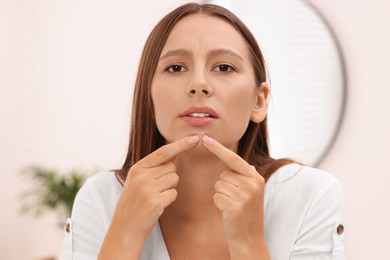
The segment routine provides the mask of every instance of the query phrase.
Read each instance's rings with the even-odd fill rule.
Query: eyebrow
[[[171,56],[189,56],[191,55],[189,51],[185,49],[174,49],[172,50],[171,50],[167,52],[162,56],[161,56],[159,60],[162,60],[167,58]]]
[[[216,56],[229,55],[237,58],[243,61],[243,58],[238,54],[230,49],[220,48],[221,49],[216,49],[212,50],[207,54],[211,56]],[[191,52],[185,49],[174,49],[167,52],[159,58],[160,61],[167,58],[171,56],[191,56]]]
[[[233,56],[241,60],[242,62],[243,60],[243,59],[240,55],[233,51],[229,49],[226,49],[222,48],[220,49],[216,49],[209,52],[209,55],[212,56],[217,56],[228,55]]]

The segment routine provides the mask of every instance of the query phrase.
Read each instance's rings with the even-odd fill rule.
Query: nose
[[[201,89],[200,93],[204,94],[204,95],[208,96],[210,92],[209,91],[205,89]],[[190,92],[190,94],[196,94],[197,92],[197,90],[193,89],[191,89]],[[199,93],[199,90],[198,91]]]
[[[203,72],[200,71],[196,73],[195,72],[193,78],[187,89],[187,91],[188,95],[193,96],[198,95],[208,97],[212,96],[214,93],[213,88],[212,88],[210,83],[207,79]]]

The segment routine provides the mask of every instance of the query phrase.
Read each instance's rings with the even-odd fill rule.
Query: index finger
[[[202,139],[203,143],[208,150],[214,154],[219,158],[232,170],[243,175],[248,176],[252,176],[251,172],[253,171],[253,170],[249,164],[242,158],[237,154],[231,150],[227,148],[215,140],[208,136],[204,135]]]
[[[199,135],[193,135],[195,136],[186,137],[169,144],[163,146],[153,152],[142,159],[138,162],[140,166],[145,167],[155,167],[164,163],[176,156],[178,154],[195,146],[199,140]]]

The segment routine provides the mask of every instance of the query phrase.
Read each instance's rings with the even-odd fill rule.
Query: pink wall
[[[390,8],[390,2],[382,0],[365,1],[361,0],[356,1],[348,0],[342,1],[330,0],[326,1],[316,0],[309,1],[320,10],[330,23],[338,37],[344,53],[348,76],[348,100],[345,118],[340,134],[330,154],[320,166],[338,177],[342,182],[347,193],[348,209],[347,245],[350,259],[356,260],[373,259],[389,259],[390,255],[388,250],[390,227],[390,191],[389,187],[390,177],[390,171],[387,167],[390,156],[390,84],[387,79],[389,73],[390,47],[390,17],[387,12]]]

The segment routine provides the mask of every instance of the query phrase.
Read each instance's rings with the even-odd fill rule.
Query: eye
[[[222,64],[217,66],[213,69],[221,72],[230,72],[235,70],[233,66],[226,64]]]
[[[173,73],[182,72],[184,71],[184,67],[180,65],[172,65],[168,67],[167,66],[166,71]]]

